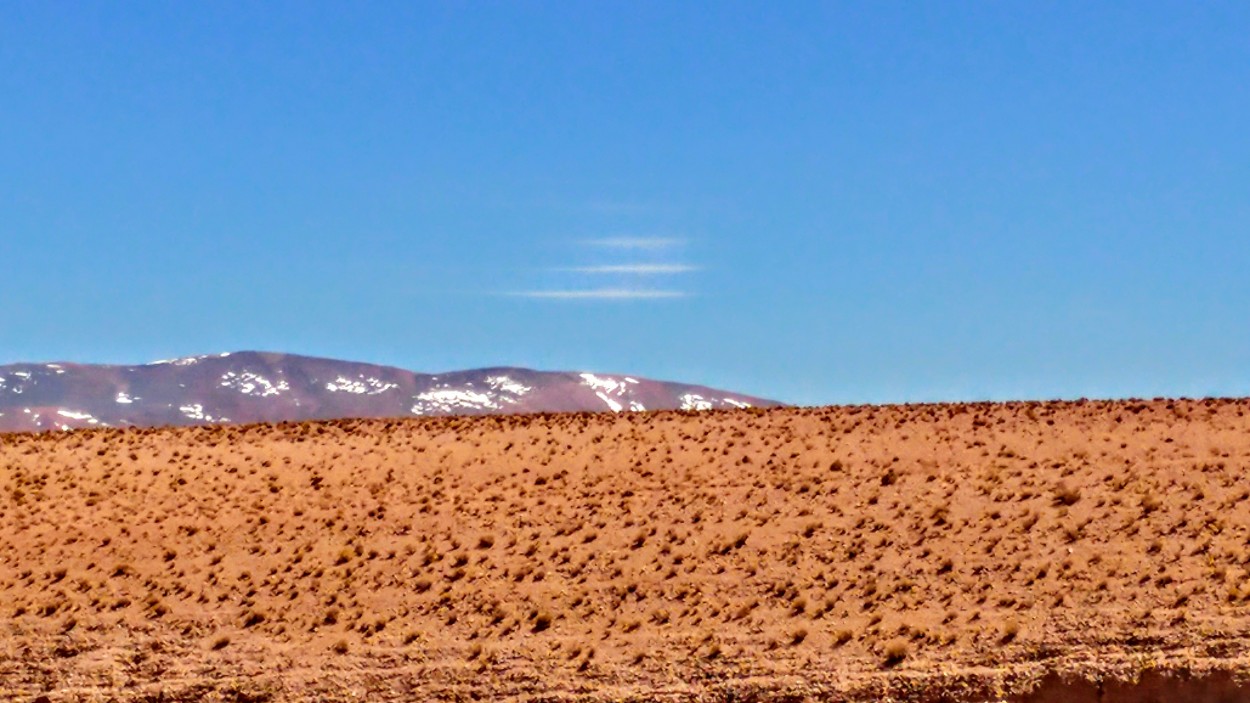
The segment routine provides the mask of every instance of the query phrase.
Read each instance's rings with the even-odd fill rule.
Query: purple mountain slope
[[[0,365],[0,432],[95,427],[191,425],[222,422],[243,423],[362,417],[393,417],[574,411],[631,411],[677,409],[697,410],[780,405],[773,401],[698,386],[650,380],[628,376],[574,372],[548,372],[517,368],[491,368],[426,375],[386,366],[276,353],[243,352],[176,359],[135,366],[86,365],[63,363]]]

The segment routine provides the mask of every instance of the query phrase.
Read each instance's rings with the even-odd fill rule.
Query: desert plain
[[[0,435],[0,701],[409,701],[442,700],[613,701],[1250,701],[1250,400],[1151,400],[906,405],[688,412],[528,415]]]

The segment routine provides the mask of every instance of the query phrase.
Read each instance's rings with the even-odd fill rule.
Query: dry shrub
[[[895,639],[886,644],[883,650],[884,658],[883,665],[888,668],[896,666],[904,661],[910,655],[910,645],[905,639]]]
[[[540,611],[534,614],[533,620],[532,631],[536,633],[542,632],[550,628],[553,621],[553,616],[549,613],[545,611]]]
[[[1002,632],[1001,643],[1005,644],[1014,641],[1020,632],[1020,625],[1013,620],[1004,623]]]
[[[1079,488],[1072,485],[1065,481],[1061,481],[1054,487],[1053,492],[1054,501],[1056,505],[1067,506],[1071,506],[1077,503],[1081,497],[1081,492]]]

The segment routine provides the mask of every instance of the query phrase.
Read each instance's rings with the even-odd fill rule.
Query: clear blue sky
[[[1040,397],[1250,394],[1250,2],[805,2],[285,3],[7,2],[0,11],[0,360],[127,362],[236,349],[278,350],[372,361],[429,371],[492,365],[612,371],[704,383],[801,403]]]

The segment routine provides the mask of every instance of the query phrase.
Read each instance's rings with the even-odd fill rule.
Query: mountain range
[[[698,410],[777,406],[778,402],[694,385],[651,380],[631,376],[582,372],[556,372],[504,367],[427,374],[371,364],[287,354],[248,351],[189,357],[129,366],[62,363],[23,363],[0,366],[0,431],[7,432],[94,427],[158,426],[295,421],[320,419],[594,411]]]

